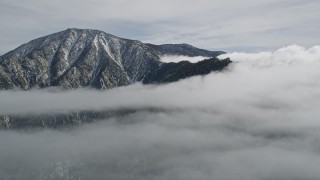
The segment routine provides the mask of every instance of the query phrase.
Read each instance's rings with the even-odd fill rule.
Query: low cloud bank
[[[232,53],[220,55],[219,58],[223,59],[228,57],[232,59],[234,61],[246,62],[246,65],[250,65],[255,67],[258,68],[266,67],[285,66],[291,66],[299,64],[305,64],[312,63],[316,61],[319,61],[320,57],[320,46],[314,46],[308,49],[304,47],[296,45],[293,45],[281,48],[274,52],[247,53]]]
[[[3,178],[28,179],[146,179],[204,179],[233,180],[244,179],[248,180],[283,179],[320,179],[320,155],[320,114],[319,110],[320,104],[320,47],[316,46],[309,49],[294,45],[274,51],[253,54],[239,53],[224,54],[220,58],[229,57],[234,61],[225,72],[211,74],[204,77],[200,76],[161,86],[143,86],[139,84],[105,91],[97,91],[84,89],[72,91],[60,91],[55,89],[24,92],[0,91],[0,114],[44,113],[65,111],[128,108],[162,108],[170,111],[141,111],[121,117],[112,117],[102,122],[85,125],[77,129],[59,130],[39,130],[32,132],[0,131],[0,163],[0,174]]]
[[[192,63],[195,63],[201,61],[205,59],[208,59],[212,57],[197,56],[193,57],[187,56],[169,55],[164,55],[160,57],[160,61],[165,62],[173,62],[188,61]]]

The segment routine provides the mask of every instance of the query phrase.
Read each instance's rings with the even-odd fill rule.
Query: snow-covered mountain
[[[147,82],[151,81],[145,81],[151,73],[153,77],[158,75],[155,73],[166,63],[160,62],[160,56],[166,54],[170,54],[190,56],[210,56],[214,57],[223,53],[220,51],[210,51],[199,49],[189,45],[183,44],[173,45],[159,45],[145,44],[139,41],[120,38],[98,30],[80,29],[71,28],[66,30],[33,40],[0,57],[0,89],[9,89],[17,87],[24,89],[29,89],[37,86],[41,87],[58,86],[64,88],[92,87],[102,89],[106,89],[130,84],[138,81]],[[218,69],[221,69],[227,65],[230,60],[225,60]],[[219,65],[220,60],[214,59],[215,63]],[[169,70],[162,70],[162,74]],[[191,74],[200,74],[196,72]]]

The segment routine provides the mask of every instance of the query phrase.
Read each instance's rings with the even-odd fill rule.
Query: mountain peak
[[[72,28],[69,28],[63,31],[60,32],[69,33],[73,33],[86,34],[97,35],[99,34],[107,36],[111,36],[116,38],[120,38],[118,37],[113,35],[100,30],[90,29],[73,28]]]
[[[87,29],[70,28],[65,30],[33,40],[0,57],[0,89],[8,89],[16,87],[24,89],[29,89],[35,86],[43,87],[54,86],[65,88],[92,87],[106,89],[114,87],[127,85],[139,81],[143,81],[152,71],[156,71],[163,64],[160,60],[160,55],[173,53],[190,56],[194,55],[211,57],[215,57],[217,52],[208,51],[185,45],[163,45],[158,46],[150,44],[145,44],[139,41],[125,39],[117,37],[99,30]]]

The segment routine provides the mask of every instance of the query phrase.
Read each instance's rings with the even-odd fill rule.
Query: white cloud
[[[38,113],[85,110],[128,108],[142,109],[147,108],[159,109],[159,111],[140,110],[135,113],[123,116],[110,118],[102,122],[86,125],[77,129],[57,130],[37,130],[32,132],[10,131],[0,131],[0,163],[0,174],[5,178],[13,177],[28,179],[48,179],[49,177],[57,179],[77,179],[81,177],[85,179],[96,179],[108,177],[112,179],[221,179],[235,180],[242,179],[251,180],[274,179],[320,179],[318,168],[320,164],[319,151],[320,124],[319,120],[320,94],[320,50],[318,45],[308,49],[294,45],[270,52],[252,54],[244,53],[234,53],[223,55],[234,60],[228,71],[210,74],[204,77],[196,77],[161,86],[143,86],[138,84],[131,86],[113,89],[109,91],[77,90],[72,91],[38,90],[27,92],[18,92],[0,91],[0,114],[14,114],[28,112]]]
[[[47,90],[19,91],[0,91],[0,114],[34,112],[42,112],[66,110],[74,110],[129,107],[138,107],[175,108],[210,107],[219,107],[222,103],[224,108],[240,103],[249,104],[252,99],[252,93],[260,97],[272,97],[288,105],[292,104],[295,99],[298,102],[303,100],[304,96],[300,96],[300,90],[304,88],[308,91],[314,92],[313,90],[318,87],[318,68],[320,60],[320,50],[319,46],[315,46],[307,50],[301,46],[294,45],[282,48],[274,52],[251,53],[234,53],[222,55],[218,57],[224,58],[229,57],[235,62],[230,65],[230,70],[223,73],[213,73],[204,77],[199,76],[184,80],[174,83],[160,86],[154,85],[144,86],[140,84],[113,89],[103,92],[94,90],[80,89],[72,91]],[[286,96],[297,94],[297,97]],[[290,89],[295,86],[299,89]],[[308,94],[312,96],[317,94]]]
[[[305,64],[320,61],[320,46],[314,46],[308,49],[298,45],[292,45],[280,49],[274,52],[247,53],[232,53],[220,55],[219,58],[223,59],[228,57],[237,62],[239,61],[242,62],[246,62],[252,65],[261,67],[266,66],[275,67],[276,65],[289,66],[296,63]]]
[[[209,58],[211,57],[198,56],[192,57],[186,56],[170,55],[164,55],[160,57],[160,61],[165,62],[173,62],[188,61],[192,63],[195,63]]]

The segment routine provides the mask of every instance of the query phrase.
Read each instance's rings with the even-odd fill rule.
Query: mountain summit
[[[160,56],[165,55],[204,56],[215,57],[225,52],[202,50],[186,44],[171,44],[161,45],[145,44],[139,41],[120,38],[102,31],[85,29],[78,29],[73,28],[33,40],[0,57],[0,89],[7,89],[16,88],[29,89],[35,86],[42,87],[56,86],[68,89],[82,87],[92,87],[100,89],[106,89],[130,84],[136,82],[152,83],[163,82],[169,82],[199,74],[206,74],[214,70],[220,70],[232,62],[228,59],[221,61],[215,58],[211,59],[207,63],[214,67],[205,71],[196,69],[197,64],[187,63],[164,63],[160,61]],[[180,69],[180,72],[173,72],[174,69]],[[189,68],[179,68],[181,65]],[[187,70],[193,73],[182,72]],[[161,73],[161,77],[157,75]]]

